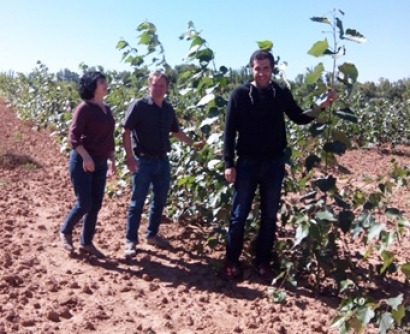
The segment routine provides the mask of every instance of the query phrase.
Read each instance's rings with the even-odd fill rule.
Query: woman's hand
[[[83,158],[83,170],[86,172],[94,172],[95,170],[95,165],[93,159],[89,156],[85,158]]]
[[[116,166],[115,161],[110,161],[107,173],[107,177],[109,178],[113,177],[117,174],[117,170]]]

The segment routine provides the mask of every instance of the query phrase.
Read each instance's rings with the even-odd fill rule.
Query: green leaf
[[[313,192],[310,192],[307,194],[301,197],[300,196],[300,201],[304,201],[310,199],[314,199],[317,193],[316,191],[311,191]]]
[[[338,117],[347,121],[349,121],[356,124],[358,123],[358,118],[350,108],[344,108],[335,111],[335,115],[339,116]]]
[[[129,45],[128,42],[124,41],[126,40],[121,40],[117,43],[116,48],[120,50],[121,50],[125,48]]]
[[[201,50],[196,53],[196,57],[200,62],[202,66],[203,64],[201,63],[207,63],[211,61],[214,57],[214,54],[212,50],[208,48],[207,49]]]
[[[383,313],[380,320],[379,327],[380,334],[386,334],[389,329],[392,328],[394,321],[394,320],[392,317],[391,313],[387,312],[385,313]]]
[[[146,21],[146,22],[141,23],[137,28],[137,31],[141,31],[145,30],[153,32],[156,32],[156,27],[155,25],[151,23]]]
[[[217,121],[218,121],[219,117],[208,117],[210,118],[205,118],[201,123],[199,127],[201,128],[202,127],[207,125],[211,125]]]
[[[321,77],[321,76],[325,69],[323,63],[319,63],[314,69],[313,71],[306,74],[304,78],[304,82],[307,84],[315,84]]]
[[[287,295],[285,290],[277,290],[272,293],[273,302],[278,303],[282,303],[286,302],[286,299]]]
[[[397,309],[398,310],[392,310],[392,316],[398,325],[399,326],[401,326],[402,319],[404,318],[406,310],[404,305],[400,305]]]
[[[205,42],[206,44],[206,39],[205,41],[202,37],[198,36],[195,36],[192,40],[190,47],[191,49],[195,46],[199,46],[199,47],[203,45]]]
[[[310,20],[312,20],[314,22],[329,24],[330,24],[330,22],[328,18],[326,17],[311,17]]]
[[[376,223],[370,227],[368,235],[368,238],[367,238],[369,241],[374,239],[378,240],[381,232],[385,230],[385,226],[384,224]]]
[[[374,318],[375,314],[374,310],[366,305],[364,307],[360,307],[357,311],[357,315],[362,324],[366,326],[366,325],[370,323],[370,321]]]
[[[309,234],[309,228],[310,224],[305,222],[302,222],[297,228],[296,233],[294,245],[294,247],[300,244],[302,240],[308,236]]]
[[[339,72],[338,75],[338,80],[346,84],[350,84],[351,85],[355,83],[356,83],[358,76],[358,71],[355,65],[349,62],[346,62],[339,66],[338,67]]]
[[[356,285],[352,280],[348,279],[349,280],[342,280],[340,283],[340,293],[344,292],[344,291],[350,287],[356,287]]]
[[[314,185],[318,187],[321,191],[325,192],[330,190],[335,189],[336,185],[336,180],[334,177],[330,176],[326,178],[320,178],[314,181]]]
[[[333,221],[333,222],[337,221],[337,220],[333,214],[334,213],[332,213],[328,211],[320,211],[315,214],[315,218],[319,220],[329,221]]]
[[[311,56],[319,57],[325,55],[325,53],[329,46],[327,40],[327,39],[324,40],[315,42],[311,48],[309,49],[308,54],[313,55]]]
[[[347,29],[343,37],[345,39],[359,43],[365,43],[367,40],[364,36],[354,29]]]
[[[407,263],[400,265],[400,268],[404,275],[405,275],[407,280],[410,280],[410,263]]]
[[[399,294],[398,296],[394,298],[390,298],[386,300],[386,303],[392,307],[392,309],[397,310],[399,306],[403,303],[403,294]]]
[[[129,57],[130,59],[127,58],[127,62],[128,60],[131,64],[131,65],[135,66],[139,66],[144,63],[143,57],[141,56],[133,57],[131,56]]]
[[[197,104],[196,106],[200,107],[203,106],[207,105],[209,103],[215,99],[215,95],[213,94],[209,94],[205,96],[201,98],[201,99]]]
[[[394,259],[394,254],[391,252],[384,250],[380,255],[383,260],[383,265],[381,269],[380,270],[380,274],[383,274],[389,266],[393,263]]]
[[[219,159],[212,159],[214,160],[210,160],[207,165],[208,169],[212,170],[215,169],[216,166],[220,163],[221,163],[221,160]]]
[[[386,208],[385,213],[388,217],[393,218],[397,218],[402,216],[403,212],[396,208]]]
[[[344,144],[346,148],[351,148],[352,145],[350,140],[347,135],[343,132],[338,130],[333,129],[332,134],[332,140],[333,138],[335,142],[336,141],[340,142]]]
[[[257,41],[258,46],[261,50],[270,52],[271,51],[273,47],[273,43],[269,40],[264,40],[262,41]]]
[[[150,44],[151,40],[152,42],[153,36],[151,34],[147,33],[142,33],[139,37],[139,38],[138,44],[146,45]]]
[[[342,21],[338,18],[336,18],[336,25],[339,30],[339,36],[342,40],[344,34],[344,30]]]
[[[328,127],[328,126],[329,125],[325,124],[314,123],[310,126],[309,131],[313,137],[316,137],[323,133]]]

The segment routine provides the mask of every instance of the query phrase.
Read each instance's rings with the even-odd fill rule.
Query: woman
[[[98,213],[101,208],[105,189],[107,175],[112,177],[116,172],[116,168],[114,156],[114,130],[115,122],[110,109],[103,101],[107,93],[107,85],[106,78],[101,72],[93,71],[84,74],[80,81],[79,93],[83,102],[78,105],[74,112],[69,132],[69,139],[72,149],[70,154],[69,167],[70,175],[77,201],[69,213],[60,229],[60,239],[64,249],[70,253],[74,251],[72,239],[72,232],[76,224],[83,218],[83,223],[80,244],[80,252],[99,257],[105,256],[97,249],[92,242],[95,231]],[[110,159],[110,165],[106,162]]]

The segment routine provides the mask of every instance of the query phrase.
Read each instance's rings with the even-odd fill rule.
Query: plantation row
[[[312,125],[301,127],[288,124],[289,137],[288,165],[283,197],[293,194],[299,204],[283,201],[280,212],[281,225],[291,224],[295,232],[291,243],[279,240],[275,246],[283,255],[281,262],[282,273],[276,281],[281,283],[270,290],[273,301],[280,302],[287,297],[282,282],[297,284],[297,277],[314,274],[318,289],[325,278],[333,280],[342,299],[339,317],[335,318],[334,325],[342,333],[362,330],[372,321],[377,323],[382,332],[401,324],[409,310],[402,295],[375,302],[361,286],[362,276],[356,274],[360,267],[368,272],[367,279],[373,279],[399,270],[410,279],[410,263],[396,263],[394,253],[388,249],[410,227],[410,223],[399,209],[389,207],[389,198],[396,187],[409,185],[410,167],[402,168],[393,163],[391,174],[374,179],[375,190],[369,193],[353,187],[344,190],[338,189],[336,177],[329,172],[337,162],[337,157],[353,146],[364,147],[383,143],[410,144],[410,80],[392,84],[383,79],[378,85],[371,83],[357,84],[358,71],[352,63],[342,63],[329,73],[320,62],[316,67],[293,82],[289,82],[279,69],[276,74],[277,79],[290,86],[300,105],[307,108],[313,103],[314,98],[327,90],[329,86],[338,92],[339,98],[330,110],[318,115]],[[124,61],[130,64],[131,72],[106,71],[110,88],[106,101],[111,107],[116,120],[116,151],[119,175],[118,182],[108,190],[109,196],[119,196],[128,191],[129,174],[125,165],[120,133],[126,109],[131,100],[146,95],[147,73],[152,67],[161,68],[171,77],[171,87],[168,98],[174,106],[182,126],[191,137],[207,143],[201,151],[192,151],[179,142],[174,142],[170,158],[174,168],[168,206],[170,214],[176,219],[184,218],[210,227],[198,249],[199,253],[205,245],[212,247],[224,241],[229,212],[231,190],[223,176],[222,141],[224,117],[228,98],[233,87],[248,79],[248,69],[232,70],[224,66],[216,67],[213,52],[191,22],[181,38],[189,43],[187,63],[171,68],[166,62],[164,50],[152,23],[144,22],[138,27],[140,44],[146,48],[146,53],[142,53],[125,41],[119,41],[117,48],[122,51]],[[0,93],[18,112],[20,118],[33,120],[37,126],[49,128],[61,144],[62,151],[68,152],[67,135],[73,109],[79,102],[75,81],[66,78],[50,73],[45,64],[40,63],[31,74],[0,74]],[[314,56],[335,56],[339,44],[346,40],[361,42],[364,37],[352,28],[344,30],[340,16],[343,12],[335,12],[332,18],[311,18],[315,22],[330,25],[334,31],[335,51],[324,41],[316,42],[308,52]],[[353,239],[358,240],[367,253],[358,261],[353,261],[352,255],[340,248]],[[246,235],[250,240],[258,223],[257,207],[255,206]],[[389,227],[376,218],[376,213],[384,212]],[[268,41],[258,42],[260,48],[271,49],[273,45]],[[370,265],[370,258],[378,260],[379,266]],[[82,65],[83,72],[89,68]]]

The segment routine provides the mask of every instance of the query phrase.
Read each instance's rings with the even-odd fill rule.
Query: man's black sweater
[[[267,88],[258,89],[249,82],[234,89],[229,100],[226,118],[224,136],[224,152],[225,168],[234,167],[235,149],[236,147],[238,157],[244,157],[258,159],[267,159],[279,157],[282,155],[287,145],[284,112],[293,121],[298,124],[307,124],[314,119],[302,113],[304,112],[296,103],[290,91],[286,88],[280,86],[273,81]]]

